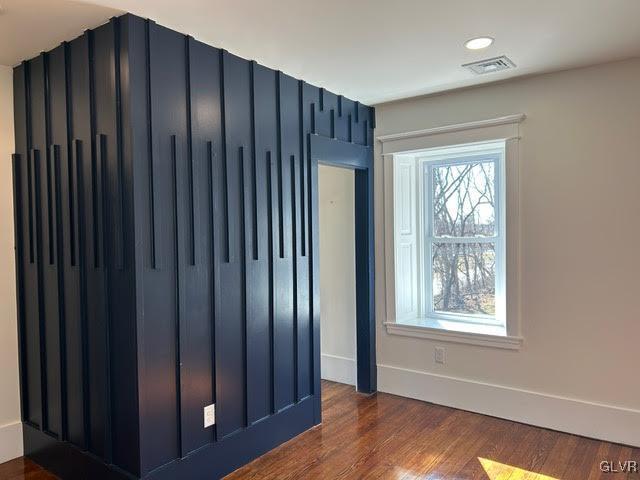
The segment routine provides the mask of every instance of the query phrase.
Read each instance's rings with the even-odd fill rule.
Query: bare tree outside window
[[[495,304],[496,266],[495,242],[488,240],[496,235],[495,183],[495,164],[492,160],[472,163],[457,163],[433,166],[429,171],[431,176],[432,212],[431,267],[433,308],[436,312],[494,316],[496,311]],[[473,242],[474,238],[481,241]]]

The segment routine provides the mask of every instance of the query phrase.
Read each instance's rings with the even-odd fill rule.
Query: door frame
[[[318,164],[327,165],[355,170],[355,246],[356,268],[356,326],[357,348],[357,392],[369,394],[374,393],[377,389],[376,344],[375,329],[374,256],[374,245],[373,148],[313,134],[309,134],[307,145],[309,149],[311,210],[312,271],[314,368],[314,392],[318,393],[317,397],[316,418],[320,418],[320,324],[319,255]]]

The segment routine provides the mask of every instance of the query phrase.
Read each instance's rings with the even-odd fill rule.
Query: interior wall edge
[[[16,240],[14,229],[14,197],[12,193],[14,182],[13,166],[14,142],[14,110],[13,71],[10,66],[0,66],[0,223],[3,227],[0,233],[0,269],[4,274],[0,279],[0,349],[0,444],[0,463],[22,455],[23,450],[21,425],[18,425],[21,418],[19,379],[19,363],[16,282],[14,277],[16,272],[15,251],[14,251]]]
[[[353,358],[348,358],[330,354],[322,353],[321,356],[321,379],[356,386],[356,380],[356,360]]]
[[[0,426],[0,464],[23,455],[23,439],[22,422],[18,421],[7,425]]]

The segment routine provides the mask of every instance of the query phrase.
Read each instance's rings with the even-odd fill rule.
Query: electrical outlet
[[[434,354],[435,362],[439,364],[445,364],[446,360],[445,349],[444,347],[435,347]]]
[[[204,428],[207,428],[215,424],[215,404],[210,404],[212,405],[205,406],[204,409]]]

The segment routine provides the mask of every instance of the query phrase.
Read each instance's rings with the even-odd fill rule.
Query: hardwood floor
[[[640,479],[640,473],[604,473],[600,471],[600,462],[604,460],[619,461],[636,460],[640,467],[640,450],[539,428],[495,418],[381,393],[368,397],[356,393],[352,387],[323,381],[323,424],[299,436],[228,476],[227,480],[250,479],[431,479],[487,479],[588,480],[600,478],[619,480],[626,478]]]
[[[381,393],[369,397],[357,394],[351,386],[323,381],[323,424],[304,433],[228,476],[226,480],[255,479],[395,479],[464,480],[468,479],[511,480],[585,480],[600,479],[620,480],[627,479],[640,480],[640,473],[605,473],[600,471],[600,461],[609,460],[620,471],[618,461],[636,460],[640,467],[640,449],[594,440]],[[23,479],[44,480],[55,478],[29,460],[18,459],[0,465],[0,479],[15,480]]]
[[[22,457],[0,464],[0,479],[5,480],[55,480],[58,478],[44,469],[34,462],[24,457]]]

